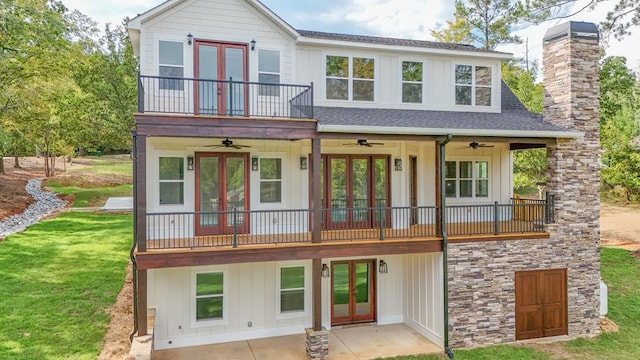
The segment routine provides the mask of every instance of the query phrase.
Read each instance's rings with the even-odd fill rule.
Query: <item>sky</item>
[[[276,0],[262,0],[263,3],[295,28],[309,30],[425,40],[432,40],[430,29],[439,29],[444,25],[446,20],[452,19],[454,1],[446,0]],[[100,23],[121,24],[123,17],[133,17],[163,2],[163,0],[115,0],[105,1],[83,0],[62,0],[69,9],[77,9]],[[612,8],[618,0],[610,0],[600,3],[595,10],[588,9],[570,18],[547,22],[537,26],[520,25],[513,33],[528,41],[529,60],[537,60],[541,65],[542,38],[547,29],[555,25],[569,20],[594,22],[598,23],[605,18],[607,11]],[[623,56],[627,58],[627,65],[640,74],[640,25],[621,41],[612,37],[603,40],[607,41],[606,56]],[[526,50],[525,44],[507,44],[499,46],[496,50],[512,53],[516,58],[525,58]],[[572,13],[584,7],[588,0],[579,0],[567,12]]]

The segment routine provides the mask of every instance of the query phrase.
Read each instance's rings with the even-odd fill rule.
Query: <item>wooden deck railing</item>
[[[237,247],[247,245],[274,245],[292,243],[308,243],[312,241],[311,228],[312,209],[278,210],[234,210],[230,211],[204,212],[153,213],[146,215],[147,231],[146,246],[147,250],[214,247]],[[437,221],[438,207],[422,207],[384,207],[338,208],[322,209],[322,222],[321,242],[369,240],[408,239],[440,239]],[[552,217],[553,212],[548,201],[541,202],[501,204],[446,206],[445,213],[448,236],[471,235],[493,235],[544,232],[544,226]]]

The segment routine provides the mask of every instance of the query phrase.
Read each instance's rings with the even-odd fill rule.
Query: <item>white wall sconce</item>
[[[188,33],[187,37],[187,41],[188,45],[192,45],[193,39],[194,36],[190,33]]]
[[[381,259],[379,263],[379,273],[384,274],[388,273],[388,267],[387,263],[383,260]]]
[[[254,51],[256,47],[256,43],[257,43],[255,39],[252,39],[250,42],[250,47],[251,51]]]
[[[328,268],[327,264],[322,264],[321,275],[322,278],[329,278],[330,274],[329,268]]]

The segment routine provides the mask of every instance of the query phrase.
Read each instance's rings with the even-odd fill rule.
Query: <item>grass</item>
[[[31,227],[25,232],[7,237],[0,245],[0,274],[2,281],[0,288],[0,359],[95,359],[101,348],[110,318],[109,310],[122,286],[128,261],[128,251],[131,241],[132,217],[128,215],[103,215],[73,212],[60,214],[57,218],[44,221]]]
[[[627,250],[612,248],[601,248],[601,271],[603,279],[608,286],[609,294],[608,300],[609,310],[607,317],[615,322],[619,327],[619,332],[602,334],[593,339],[581,338],[562,344],[555,344],[564,355],[559,355],[558,351],[551,350],[552,345],[536,345],[535,349],[524,346],[501,345],[465,350],[454,350],[455,360],[485,360],[525,360],[564,359],[596,360],[605,359],[640,359],[640,298],[640,263]],[[431,354],[386,358],[390,360],[435,360],[448,359],[444,354]]]
[[[132,172],[132,160],[126,156],[106,156],[102,157],[86,157],[76,160],[76,163],[88,165],[81,170],[86,171],[96,174],[113,174],[118,175],[131,176]],[[68,172],[75,172],[74,168],[68,168]]]
[[[54,179],[47,181],[46,186],[56,193],[69,195],[73,193],[76,197],[72,207],[98,207],[103,206],[106,201],[109,197],[119,197],[132,196],[132,184],[126,184],[114,186],[97,186],[93,187],[71,186],[66,186]]]

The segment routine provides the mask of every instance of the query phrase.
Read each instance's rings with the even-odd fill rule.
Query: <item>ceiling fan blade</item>
[[[478,147],[489,148],[493,148],[494,146],[495,145],[480,144],[479,143]]]
[[[370,142],[367,144],[375,146],[383,146],[384,144],[385,143],[375,142]]]

